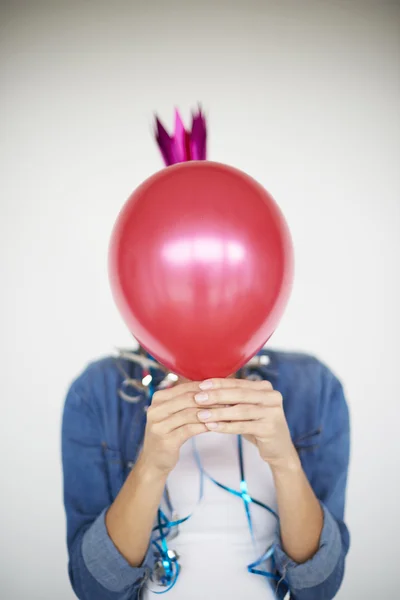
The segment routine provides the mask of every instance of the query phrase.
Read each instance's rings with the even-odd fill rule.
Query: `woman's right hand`
[[[194,395],[199,391],[199,383],[193,382],[187,382],[155,393],[150,406],[147,411],[147,421],[142,452],[140,458],[142,464],[163,476],[168,475],[177,463],[181,446],[192,437],[209,431],[205,425],[199,421],[197,415],[199,408],[194,399]]]

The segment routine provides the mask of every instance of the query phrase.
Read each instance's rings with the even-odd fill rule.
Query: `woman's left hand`
[[[206,425],[209,430],[222,433],[241,434],[256,445],[262,458],[274,469],[285,468],[299,465],[299,458],[292,442],[289,430],[284,413],[282,395],[272,387],[271,383],[267,381],[254,381],[238,379],[219,379],[215,378],[200,383],[200,388],[194,398],[199,407],[198,419]]]

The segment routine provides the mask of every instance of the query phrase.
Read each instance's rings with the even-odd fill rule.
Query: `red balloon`
[[[192,380],[200,380],[211,377],[225,377],[235,372],[260,350],[273,333],[282,315],[290,293],[293,274],[293,250],[288,228],[280,210],[270,195],[256,181],[237,169],[210,161],[191,161],[166,168],[147,179],[129,198],[118,217],[111,239],[109,259],[110,281],[116,303],[132,334],[149,353],[171,371]]]

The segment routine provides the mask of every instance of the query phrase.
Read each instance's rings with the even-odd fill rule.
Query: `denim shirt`
[[[145,430],[147,399],[139,394],[137,402],[129,402],[120,396],[127,375],[135,379],[141,378],[141,369],[137,364],[119,358],[109,357],[93,363],[71,384],[65,403],[62,427],[62,452],[64,483],[64,500],[67,524],[67,542],[69,557],[69,575],[73,589],[80,600],[138,600],[142,589],[153,568],[156,558],[151,543],[141,567],[132,567],[117,550],[107,532],[104,514],[116,497],[138,456]],[[283,396],[284,409],[293,442],[300,457],[303,469],[323,509],[324,521],[318,549],[315,555],[305,563],[298,564],[285,554],[278,535],[274,554],[276,569],[294,600],[330,600],[335,596],[343,580],[345,560],[349,547],[349,533],[344,521],[345,494],[349,459],[349,414],[341,383],[326,366],[314,358],[306,355],[262,350],[269,359],[268,365],[246,370],[245,375],[269,380]],[[277,588],[277,597],[283,597],[287,591],[283,585]]]

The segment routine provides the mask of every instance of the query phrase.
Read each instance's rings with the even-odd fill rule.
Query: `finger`
[[[238,388],[253,389],[257,390],[262,389],[274,389],[270,381],[264,380],[249,380],[245,379],[225,378],[213,378],[201,382],[198,384],[201,389],[207,391],[211,389],[225,389]]]
[[[160,422],[157,422],[152,425],[152,431],[158,435],[167,435],[179,428],[186,425],[198,424],[199,420],[197,416],[198,410],[197,408],[187,408],[174,414]]]
[[[199,406],[216,405],[259,404],[272,407],[279,406],[282,404],[282,397],[280,393],[276,391],[271,391],[267,389],[261,390],[249,390],[245,388],[235,388],[231,389],[221,388],[198,393],[193,397]]]
[[[180,411],[190,408],[199,408],[194,398],[194,393],[187,392],[174,398],[167,400],[155,405],[152,404],[147,411],[147,422],[154,423],[160,422]]]
[[[178,439],[181,444],[191,438],[200,434],[205,433],[209,431],[207,427],[203,424],[197,422],[196,424],[187,424],[179,428],[174,431],[173,436]]]
[[[187,392],[197,392],[201,386],[205,385],[208,389],[212,387],[217,389],[222,388],[226,388],[243,387],[249,389],[273,389],[271,383],[264,380],[258,381],[230,378],[225,379],[221,378],[215,378],[200,382],[190,381],[183,383],[155,392],[152,399],[152,405],[155,405],[183,394]]]
[[[214,431],[219,433],[234,434],[247,435],[251,435],[255,436],[257,432],[256,422],[252,421],[235,421],[231,422],[215,422],[205,423],[206,428],[211,431]]]
[[[161,390],[155,392],[152,399],[152,405],[155,405],[164,402],[184,393],[189,392],[195,392],[199,390],[199,382],[190,382],[192,381],[178,384],[172,387]]]
[[[216,422],[223,421],[227,422],[234,421],[252,421],[259,420],[265,417],[265,407],[257,405],[250,405],[242,404],[240,405],[235,405],[228,408],[212,408],[198,411],[197,416],[201,422]]]
[[[147,417],[148,421],[156,423],[161,421],[178,412],[185,409],[185,408],[196,407],[197,405],[195,401],[193,392],[185,392],[168,400],[165,400],[150,406],[147,412]]]

